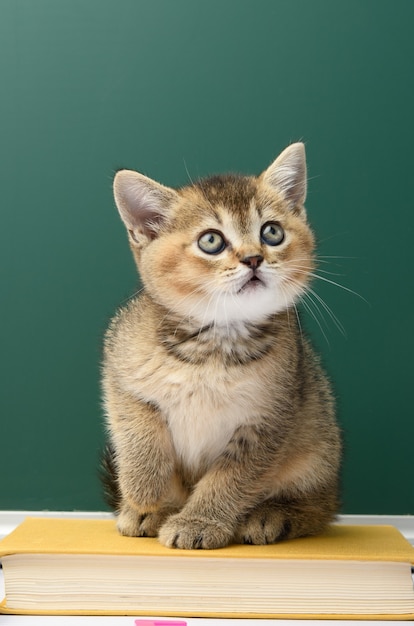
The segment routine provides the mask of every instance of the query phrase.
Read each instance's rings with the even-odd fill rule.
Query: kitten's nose
[[[264,259],[263,256],[259,255],[255,255],[251,256],[248,256],[242,259],[241,260],[242,263],[247,265],[254,270],[256,270],[260,265]]]

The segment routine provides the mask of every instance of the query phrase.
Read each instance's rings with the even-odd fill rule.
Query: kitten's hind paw
[[[220,522],[200,517],[198,518],[188,517],[179,513],[169,518],[159,531],[159,539],[161,543],[170,548],[191,549],[211,549],[220,548],[225,546],[232,540],[233,531]]]
[[[324,530],[328,524],[333,521],[334,513],[333,503],[329,501],[320,501],[316,498],[301,501],[281,502],[275,499],[270,499],[260,504],[248,514],[240,524],[236,532],[235,539],[239,543],[262,544],[274,543],[289,539],[318,534]]]
[[[288,538],[291,531],[292,525],[288,518],[280,511],[275,507],[267,506],[264,504],[258,507],[251,512],[240,525],[235,536],[235,541],[239,543],[261,545],[269,544],[278,542]]]

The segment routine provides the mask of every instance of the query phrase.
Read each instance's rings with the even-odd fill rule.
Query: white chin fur
[[[257,285],[238,293],[220,293],[211,297],[207,305],[205,300],[201,301],[198,306],[192,306],[191,317],[196,319],[201,326],[212,324],[226,327],[233,323],[242,322],[259,323],[263,321],[269,316],[288,309],[296,301],[300,294],[297,288],[294,293],[290,289],[271,288],[261,285]]]

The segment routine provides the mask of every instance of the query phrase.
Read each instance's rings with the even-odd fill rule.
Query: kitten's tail
[[[105,447],[102,454],[99,474],[103,489],[104,500],[113,511],[118,512],[121,504],[121,495],[118,480],[118,474],[115,455],[115,451],[112,445],[108,443]]]

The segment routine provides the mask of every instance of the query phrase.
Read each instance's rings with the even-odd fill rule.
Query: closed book
[[[5,594],[0,611],[19,614],[130,615],[193,617],[376,619],[414,619],[414,592],[411,566],[414,562],[414,549],[395,527],[388,526],[332,525],[324,534],[265,546],[235,545],[215,550],[181,550],[165,548],[155,538],[133,538],[120,536],[112,520],[28,518],[0,543],[0,556],[4,572]]]

